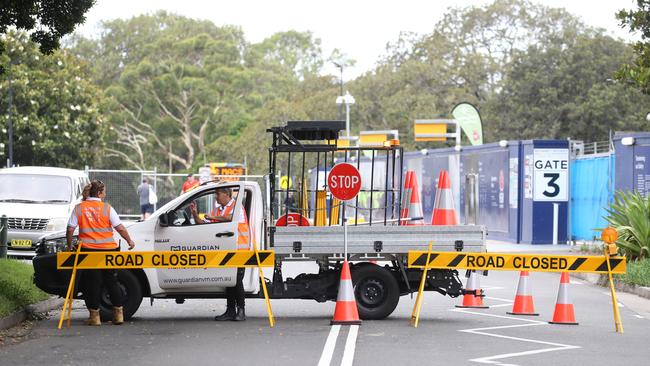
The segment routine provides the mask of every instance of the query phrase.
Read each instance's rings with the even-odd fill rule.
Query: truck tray
[[[463,241],[463,251],[472,252],[485,252],[486,227],[469,225],[460,226],[348,226],[348,250],[350,254],[367,253],[377,253],[404,254],[411,250],[428,250],[429,241],[433,241],[433,251],[455,251],[455,242],[459,240]],[[324,227],[276,227],[272,239],[272,245],[269,249],[275,250],[277,254],[324,254],[343,253],[344,247],[343,226],[326,226]]]

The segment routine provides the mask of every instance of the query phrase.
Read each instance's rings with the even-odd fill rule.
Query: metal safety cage
[[[299,213],[316,226],[336,226],[342,224],[338,209],[340,202],[329,195],[329,188],[327,184],[327,174],[336,163],[345,162],[355,165],[362,175],[362,188],[356,198],[346,203],[347,208],[345,217],[355,220],[348,225],[399,225],[402,202],[403,170],[403,149],[396,140],[388,141],[382,146],[354,147],[337,145],[340,130],[345,129],[345,121],[288,121],[285,126],[266,129],[274,136],[269,152],[269,188],[270,198],[267,216],[270,220],[269,226],[275,226],[276,220],[282,216],[292,213]],[[360,195],[369,200],[367,207],[360,207]],[[290,195],[298,196],[299,204],[292,204]],[[361,212],[367,212],[368,219],[360,218]],[[299,219],[295,226],[304,225]],[[315,218],[318,214],[321,219],[319,223]],[[292,181],[299,181],[294,187]]]

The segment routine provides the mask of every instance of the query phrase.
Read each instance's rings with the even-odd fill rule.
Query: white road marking
[[[354,356],[359,325],[351,325],[349,331],[348,336],[346,340],[345,347],[341,364],[341,366],[351,366],[353,363]]]
[[[318,366],[329,366],[330,364],[336,343],[337,338],[341,327],[340,325],[334,325],[332,326],[319,361]]]
[[[488,330],[505,329],[531,326],[546,325],[548,323],[535,320],[518,318],[486,313],[469,311],[465,309],[450,309],[453,311],[482,316],[516,320],[525,322],[528,324],[520,324],[471,329],[459,330],[461,332],[469,333],[499,338],[531,343],[547,345],[552,347],[543,348],[535,350],[495,355],[472,359],[469,361],[486,364],[492,364],[502,366],[515,366],[514,364],[506,363],[502,363],[496,360],[514,357],[523,356],[542,353],[581,348],[580,346],[568,345],[532,339],[509,336],[499,334],[484,332]]]
[[[642,316],[637,314],[634,314],[634,316],[640,319],[646,319]]]

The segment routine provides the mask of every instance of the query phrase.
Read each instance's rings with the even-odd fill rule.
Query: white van
[[[8,219],[8,256],[17,257],[33,257],[35,247],[42,238],[56,232],[64,231],[73,208],[81,201],[81,195],[83,188],[89,181],[85,172],[78,170],[48,167],[17,167],[15,168],[0,169],[0,215],[6,215]]]

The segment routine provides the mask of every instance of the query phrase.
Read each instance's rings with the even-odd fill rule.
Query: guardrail
[[[8,220],[6,215],[2,215],[0,219],[0,258],[6,258],[7,256],[7,248],[8,243],[7,242],[8,224]]]

